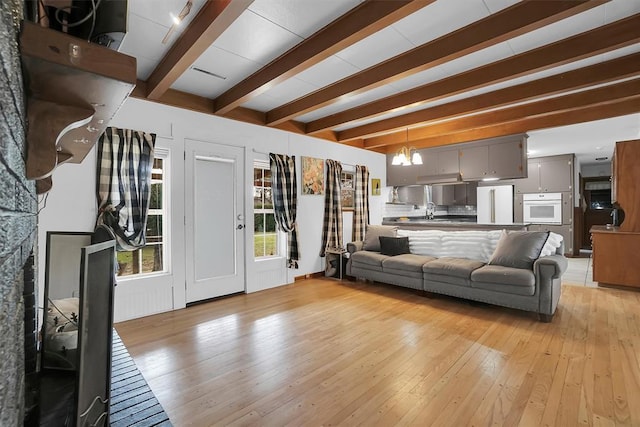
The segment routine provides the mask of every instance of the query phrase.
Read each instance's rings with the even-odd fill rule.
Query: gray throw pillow
[[[409,242],[408,237],[393,237],[379,236],[381,250],[380,252],[384,255],[392,256],[410,253]]]
[[[548,237],[548,232],[520,231],[508,231],[504,230],[499,240],[496,248],[488,264],[495,265],[532,270],[534,261],[539,258],[542,249]]]
[[[365,233],[365,238],[363,244],[363,250],[373,251],[380,252],[381,248],[379,238],[380,236],[391,237],[396,237],[397,226],[373,225],[367,225]]]

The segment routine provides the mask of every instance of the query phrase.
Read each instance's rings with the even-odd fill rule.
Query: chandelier
[[[422,165],[423,163],[420,153],[416,151],[415,147],[409,147],[403,146],[395,155],[392,160],[392,165],[400,165],[404,166],[417,165]],[[409,140],[408,135],[408,127],[406,133],[406,142],[408,143]]]

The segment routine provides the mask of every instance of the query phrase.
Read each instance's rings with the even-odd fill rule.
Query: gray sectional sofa
[[[394,226],[368,226],[365,241],[348,243],[349,258],[346,273],[351,276],[405,287],[428,292],[448,295],[537,313],[541,321],[550,322],[556,310],[561,292],[561,277],[567,267],[567,259],[563,256],[564,246],[560,238],[553,242],[549,234],[540,232],[474,231],[398,231]]]

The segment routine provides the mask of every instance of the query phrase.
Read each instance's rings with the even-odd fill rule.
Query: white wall
[[[152,103],[129,98],[112,121],[110,125],[156,133],[170,147],[172,160],[183,159],[185,139],[190,139],[245,147],[246,224],[247,230],[253,230],[253,217],[250,213],[253,203],[251,187],[253,177],[252,164],[255,159],[267,159],[267,152],[283,153],[296,156],[297,177],[300,184],[300,155],[340,161],[344,164],[361,164],[369,167],[371,178],[380,178],[382,185],[386,185],[386,163],[384,155],[309,137]],[[93,150],[81,165],[62,165],[53,175],[53,188],[48,197],[47,206],[39,216],[40,259],[44,259],[44,238],[47,230],[64,231],[89,231],[93,229],[96,213],[95,188],[95,150]],[[285,270],[283,261],[255,262],[253,258],[253,234],[249,231],[245,234],[247,251],[246,265],[247,291],[252,292],[292,282],[294,277],[317,272],[323,270],[323,260],[319,257],[324,209],[324,196],[302,195],[298,189],[298,210],[299,246],[301,257],[298,270]],[[178,289],[184,286],[184,261],[176,251],[184,248],[184,244],[173,247],[172,270],[174,274],[174,308],[184,307],[184,292]],[[184,181],[182,176],[176,177],[176,172],[183,173],[179,167],[172,167],[172,208],[179,210],[180,202],[183,198]],[[383,207],[386,200],[383,196],[370,196],[370,217],[372,225],[381,223]],[[172,227],[173,240],[184,240],[183,212],[174,212]],[[344,213],[345,243],[350,241],[352,213]],[[43,268],[39,268],[40,284],[44,283]]]

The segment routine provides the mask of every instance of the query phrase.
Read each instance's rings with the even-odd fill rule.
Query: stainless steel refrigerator
[[[497,186],[479,186],[477,189],[477,224],[513,224],[513,185],[499,185]]]

